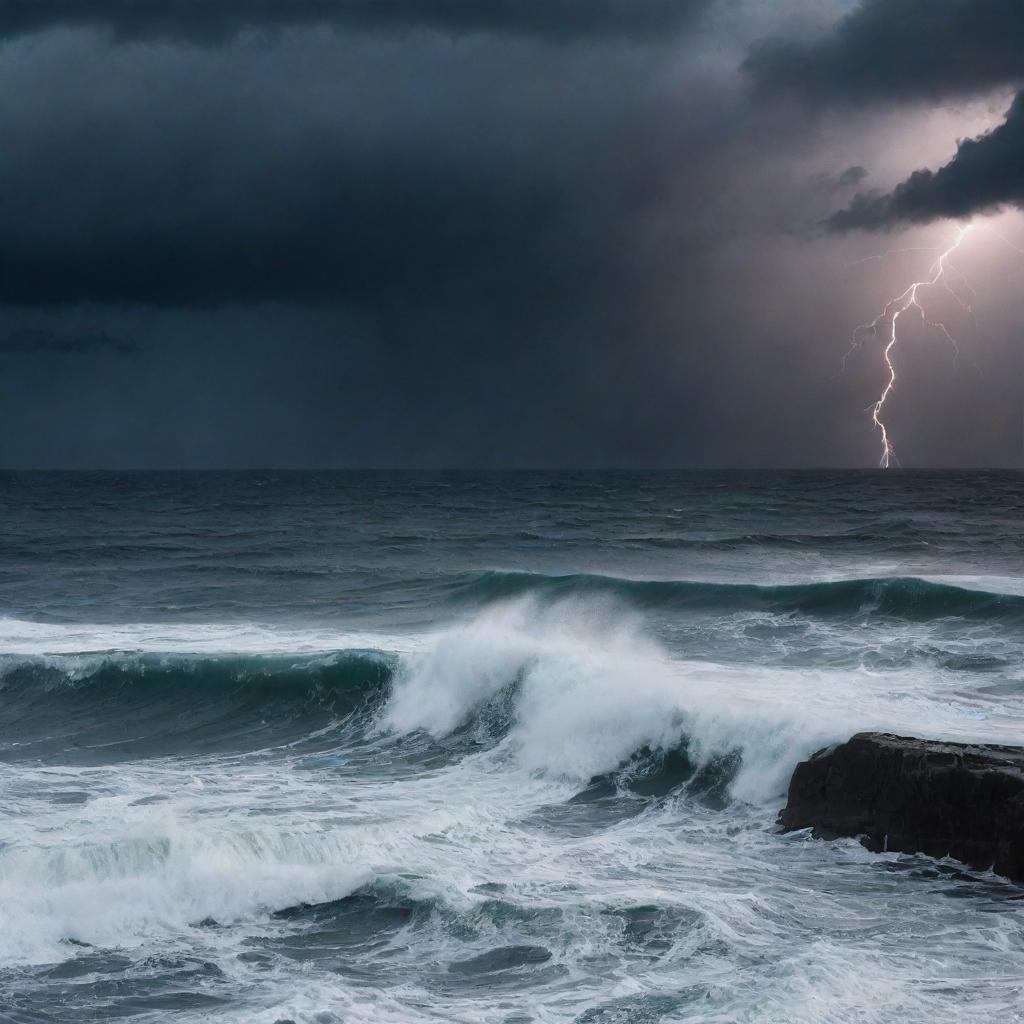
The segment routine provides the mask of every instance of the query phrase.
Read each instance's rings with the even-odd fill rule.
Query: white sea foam
[[[643,998],[695,992],[690,1018],[718,1022],[886,1022],[893,1012],[912,1024],[945,1019],[951,1006],[970,1024],[1003,1018],[1016,997],[1010,979],[1018,962],[1022,927],[1010,913],[961,918],[962,903],[935,895],[936,882],[871,870],[882,858],[851,843],[826,844],[772,834],[779,796],[794,762],[815,748],[864,727],[993,741],[1019,736],[1024,710],[986,700],[961,673],[913,668],[882,672],[714,664],[672,653],[650,635],[643,618],[612,601],[578,599],[542,604],[523,598],[492,607],[436,635],[407,639],[243,627],[47,627],[34,649],[24,630],[25,653],[118,649],[178,653],[272,653],[382,646],[402,653],[400,675],[379,720],[384,730],[447,737],[511,683],[512,725],[499,745],[419,771],[341,778],[328,767],[308,768],[300,753],[157,759],[110,766],[0,765],[4,845],[0,847],[0,960],[9,965],[62,961],[80,952],[68,939],[144,957],[195,956],[214,960],[243,999],[222,1014],[224,1020],[314,1024],[349,1019],[385,1024],[439,1019],[503,1022],[517,1014],[553,1024],[600,1012],[593,1020],[644,1019]],[[273,918],[275,909],[339,899],[371,879],[400,886],[403,898],[437,906],[387,946],[383,961],[397,982],[379,987],[346,976],[347,957],[372,965],[375,949],[323,953],[331,969],[269,970],[240,958],[303,927]],[[675,798],[633,816],[572,829],[569,799],[589,777],[614,768],[641,746],[673,746],[686,736],[699,759],[740,748],[744,765],[732,788],[737,801],[722,814]],[[552,987],[492,990],[453,987],[449,964],[513,944],[539,944],[551,953]],[[670,922],[663,945],[646,948],[622,916],[654,908]],[[508,914],[499,922],[486,915],[497,897]],[[83,802],[60,804],[52,796],[81,791]],[[181,1011],[180,1020],[199,1023],[205,1012]],[[202,927],[206,917],[231,927]]]
[[[232,943],[243,942],[253,925],[261,935],[273,931],[268,914],[285,908],[340,899],[378,876],[422,877],[427,894],[433,888],[462,890],[482,875],[499,842],[506,844],[506,857],[514,861],[525,853],[506,831],[506,823],[546,801],[563,801],[572,791],[563,785],[518,779],[472,759],[454,763],[441,772],[401,780],[340,780],[329,767],[303,769],[301,756],[180,758],[98,767],[0,766],[4,842],[0,846],[0,964],[61,961],[77,951],[68,941],[113,949],[218,942],[223,932],[201,926],[207,918],[231,927]],[[67,804],[52,799],[70,791],[84,800]],[[464,842],[471,853],[457,854]]]
[[[341,837],[295,821],[243,820],[210,821],[194,811],[203,801],[198,785],[180,799],[148,806],[132,806],[124,795],[101,797],[77,812],[48,815],[48,828],[36,831],[26,820],[12,823],[7,842],[0,851],[0,960],[11,962],[43,962],[68,956],[67,940],[109,947],[132,946],[157,936],[171,937],[188,931],[209,917],[224,925],[299,903],[341,898],[368,879],[367,873],[350,862],[351,850],[341,848]],[[74,784],[87,787],[99,772],[81,773]],[[167,772],[161,783],[182,782]]]
[[[94,624],[50,624],[0,616],[0,652],[9,655],[37,656],[118,652],[173,654],[247,655],[312,654],[348,649],[379,649],[402,651],[416,649],[423,641],[415,634],[393,634],[365,631],[334,630],[326,628],[304,629],[272,624],[162,623]]]

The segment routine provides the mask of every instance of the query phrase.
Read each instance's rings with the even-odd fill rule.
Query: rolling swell
[[[369,713],[385,698],[397,663],[392,655],[368,650],[307,657],[262,657],[134,654],[10,659],[0,666],[0,729],[6,739],[0,746],[0,761],[56,755],[78,762],[165,755],[186,749],[192,752],[239,751],[292,742],[318,729]]]
[[[486,604],[517,597],[533,597],[542,601],[591,596],[612,596],[640,609],[718,613],[750,611],[777,614],[801,614],[820,618],[880,617],[922,621],[950,617],[1011,622],[1024,621],[1024,596],[972,589],[910,577],[860,578],[776,586],[676,580],[637,580],[593,574],[546,575],[537,573],[492,571],[465,578],[455,589],[456,600]]]

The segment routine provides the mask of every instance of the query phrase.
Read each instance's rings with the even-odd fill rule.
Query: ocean
[[[108,1022],[651,1024],[655,1022],[1007,1022],[1024,1020],[1024,891],[997,877],[922,857],[869,852],[857,843],[779,834],[775,823],[793,766],[815,750],[867,728],[938,738],[1021,743],[1024,731],[1024,474],[1005,472],[661,472],[0,474],[0,1022]]]

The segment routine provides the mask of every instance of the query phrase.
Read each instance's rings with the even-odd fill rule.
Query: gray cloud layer
[[[590,37],[568,47],[519,33],[450,39],[442,33],[359,35],[291,28],[267,46],[242,40],[213,47],[117,43],[97,33],[41,33],[0,68],[4,94],[19,101],[0,105],[0,303],[12,317],[66,331],[90,316],[109,333],[140,338],[146,349],[137,360],[110,358],[108,373],[94,373],[93,360],[19,360],[0,380],[0,461],[12,447],[33,465],[84,449],[88,431],[133,464],[214,459],[214,463],[411,464],[661,461],[683,448],[714,396],[699,385],[730,352],[712,343],[680,344],[680,331],[720,338],[708,255],[730,228],[715,210],[732,185],[740,93],[657,39]],[[699,297],[680,324],[668,304],[692,288]],[[86,397],[104,411],[105,433],[91,412],[72,415]],[[704,393],[681,400],[680,378]]]
[[[153,38],[178,39],[212,45],[225,41],[246,30],[270,30],[299,25],[327,25],[342,29],[386,31],[421,28],[431,28],[456,33],[477,31],[549,36],[566,39],[589,35],[640,36],[671,30],[690,21],[708,5],[708,0],[223,0],[27,0],[0,0],[0,35],[9,37],[59,26],[93,26],[111,31],[119,39]]]
[[[812,40],[770,39],[755,46],[745,65],[764,91],[792,92],[820,103],[890,103],[894,100],[937,99],[973,93],[1024,80],[1024,5],[1017,0],[863,0],[828,32]]]
[[[425,308],[543,309],[569,306],[622,271],[623,237],[636,213],[660,196],[675,171],[683,139],[660,125],[660,89],[645,73],[645,58],[613,57],[609,64],[548,51],[529,42],[516,54],[479,41],[467,50],[439,41],[424,48],[399,42],[381,51],[335,41],[298,39],[273,49],[232,52],[229,59],[204,52],[116,50],[101,72],[90,64],[88,44],[72,44],[45,63],[23,65],[22,95],[47,97],[42,110],[30,104],[0,109],[0,131],[4,138],[4,202],[0,207],[0,303],[25,306],[135,302],[184,307],[275,301],[336,304],[370,310],[405,308],[414,319]],[[719,130],[694,118],[684,134],[696,146]],[[531,76],[573,84],[571,90],[534,85]]]

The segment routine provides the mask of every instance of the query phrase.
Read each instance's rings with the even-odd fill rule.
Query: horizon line
[[[697,473],[745,472],[754,473],[806,473],[851,472],[885,475],[937,472],[1024,472],[1024,465],[992,464],[975,466],[960,465],[887,467],[846,465],[830,466],[743,466],[733,465],[711,466],[530,466],[334,466],[306,467],[282,466],[133,466],[123,467],[101,466],[75,467],[0,467],[0,474],[89,474],[194,473],[198,474],[233,473],[283,473],[306,474],[351,473],[666,473],[676,472]]]

